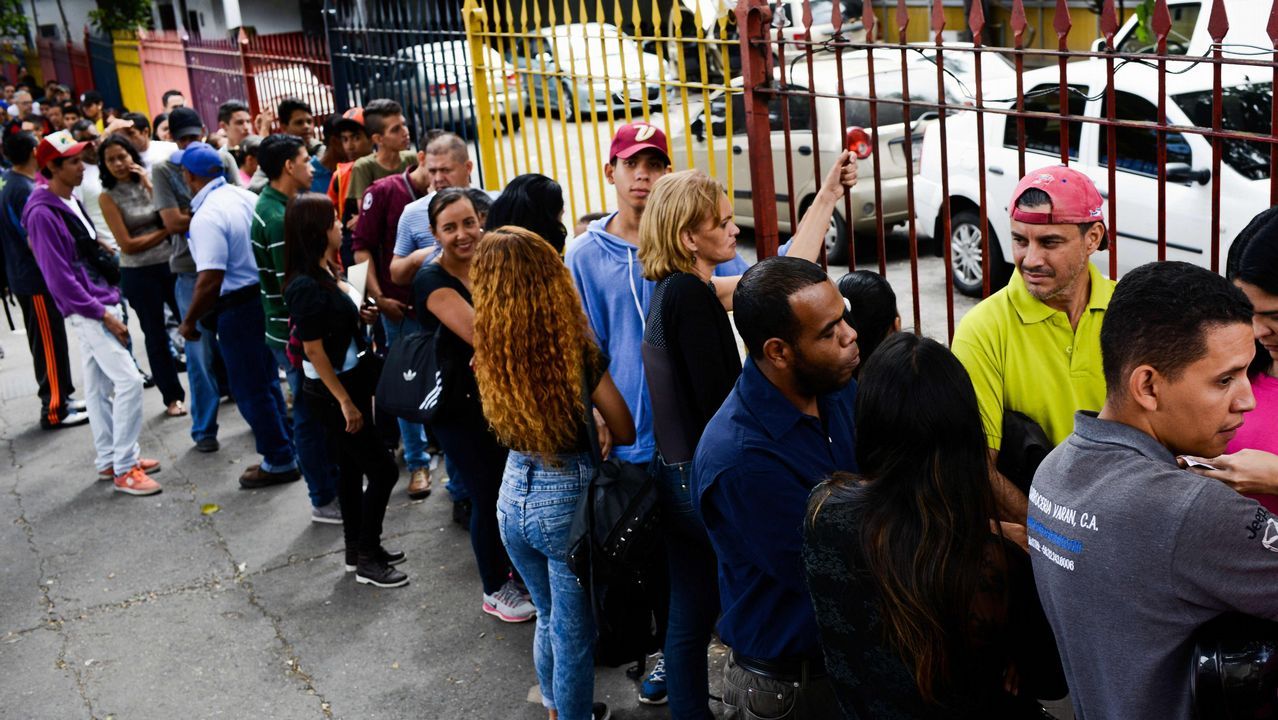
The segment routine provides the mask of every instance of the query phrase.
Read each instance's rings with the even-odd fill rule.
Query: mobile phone
[[[1209,470],[1219,470],[1219,468],[1209,463],[1203,458],[1185,455],[1181,457],[1187,468],[1201,468]]]

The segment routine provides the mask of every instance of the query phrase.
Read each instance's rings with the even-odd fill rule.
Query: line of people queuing
[[[593,696],[596,627],[592,599],[566,564],[574,510],[604,455],[642,466],[658,482],[668,590],[655,617],[662,653],[641,683],[640,701],[669,704],[673,718],[710,718],[707,647],[714,633],[730,648],[721,699],[740,718],[1042,717],[1041,700],[1069,696],[1079,717],[1191,717],[1189,642],[1197,627],[1224,611],[1278,619],[1267,575],[1278,561],[1278,521],[1268,514],[1278,488],[1278,209],[1262,214],[1233,242],[1225,278],[1181,262],[1143,266],[1115,285],[1088,260],[1109,242],[1101,197],[1089,179],[1066,167],[1041,168],[1023,178],[1010,201],[1016,271],[1008,285],[965,315],[950,347],[902,330],[890,286],[875,273],[855,272],[834,283],[817,262],[830,214],[856,179],[856,162],[841,154],[781,255],[750,266],[738,255],[731,203],[721,185],[698,170],[673,171],[664,132],[649,123],[624,124],[612,139],[604,168],[618,207],[567,238],[560,185],[540,174],[520,175],[498,194],[473,189],[467,146],[456,134],[431,132],[414,152],[402,107],[377,99],[334,119],[320,145],[309,108],[288,100],[277,111],[282,132],[254,140],[246,106],[224,105],[214,143],[193,111],[176,106],[167,117],[174,153],[150,140],[147,118],[124,116],[108,136],[5,132],[10,170],[0,200],[43,177],[4,227],[6,258],[28,248],[27,275],[46,284],[25,294],[64,315],[80,343],[99,474],[124,493],[153,494],[159,464],[137,452],[142,380],[129,352],[120,294],[129,274],[174,275],[197,449],[216,451],[217,357],[263,459],[239,478],[247,489],[306,479],[314,519],[344,524],[346,569],[362,584],[403,587],[405,553],[381,545],[383,517],[399,472],[372,403],[381,352],[411,333],[435,333],[439,357],[454,369],[447,409],[427,426],[398,420],[412,498],[430,494],[433,447],[444,454],[456,516],[469,527],[486,612],[510,623],[537,619],[533,655],[542,701],[552,718],[608,718]],[[97,203],[120,251],[118,263],[76,191],[96,150],[103,187]],[[63,412],[70,391],[42,407],[42,422]],[[343,271],[369,262],[362,292]],[[294,402],[290,419],[279,380],[283,370]]]

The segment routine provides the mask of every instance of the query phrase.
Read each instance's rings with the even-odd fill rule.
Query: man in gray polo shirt
[[[1056,636],[1078,719],[1164,720],[1194,717],[1190,694],[1192,635],[1197,628],[1222,613],[1232,612],[1278,620],[1278,521],[1255,501],[1239,495],[1224,484],[1178,468],[1177,456],[1219,456],[1255,403],[1246,372],[1254,353],[1250,302],[1224,278],[1194,265],[1168,262],[1147,264],[1131,272],[1117,285],[1100,335],[1107,397],[1100,414],[1078,413],[1074,432],[1045,459],[1034,478],[1029,497],[1028,534],[1034,573],[1042,604]]]

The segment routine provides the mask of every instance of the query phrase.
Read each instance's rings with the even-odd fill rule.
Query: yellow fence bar
[[[610,140],[621,123],[642,120],[658,125],[667,133],[674,169],[698,168],[719,179],[731,195],[735,185],[732,135],[743,127],[743,118],[733,117],[732,97],[742,92],[739,82],[731,88],[728,68],[737,42],[734,20],[725,2],[710,0],[466,0],[465,11],[476,107],[479,154],[487,187],[499,188],[521,173],[538,172],[556,179],[565,191],[565,225],[571,228],[580,216],[616,209],[604,172]],[[495,68],[498,57],[505,65]]]

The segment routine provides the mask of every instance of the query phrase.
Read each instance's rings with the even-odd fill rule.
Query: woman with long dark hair
[[[1197,472],[1226,482],[1237,491],[1257,500],[1271,512],[1278,512],[1278,208],[1271,208],[1257,215],[1236,238],[1230,249],[1225,274],[1251,301],[1254,309],[1253,328],[1256,344],[1256,353],[1248,372],[1256,404],[1255,409],[1246,415],[1244,422],[1228,445],[1225,455],[1207,461],[1215,469],[1195,468]]]
[[[880,346],[861,374],[856,411],[858,476],[840,474],[815,488],[810,502],[803,555],[826,661],[842,707],[849,716],[891,720],[895,718],[1039,718],[1042,713],[1034,698],[1064,696],[1064,680],[1052,633],[1037,599],[1028,556],[1003,534],[989,480],[985,441],[973,386],[960,362],[940,343],[908,333],[897,333]]]
[[[845,274],[837,283],[840,294],[846,299],[849,309],[844,315],[856,333],[861,364],[854,373],[854,377],[859,376],[860,370],[886,338],[901,329],[901,320],[894,291],[883,276],[868,270],[857,270]]]
[[[497,510],[503,542],[530,591],[538,611],[534,642],[534,660],[544,706],[559,720],[587,720],[607,717],[607,707],[593,702],[594,623],[589,594],[568,568],[569,532],[578,499],[589,484],[600,458],[594,456],[592,407],[602,415],[615,445],[630,444],[636,435],[629,411],[607,370],[608,361],[594,341],[568,269],[559,260],[557,251],[538,235],[520,227],[504,226],[484,235],[474,261],[474,302],[475,371],[485,414],[501,442],[511,449],[506,463]]]
[[[474,354],[475,314],[472,299],[472,261],[482,233],[480,219],[465,187],[439,190],[428,205],[428,215],[440,252],[420,267],[412,284],[418,319],[424,331],[437,332],[437,356],[455,369],[450,379],[456,386],[447,388],[437,417],[431,425],[432,433],[457,473],[449,480],[462,483],[471,498],[470,535],[483,589],[481,610],[505,622],[522,622],[533,619],[535,607],[511,573],[512,565],[501,540],[497,520],[497,499],[508,452],[495,437],[484,414],[471,363]]]
[[[523,228],[539,236],[551,245],[559,254],[563,254],[567,233],[563,222],[564,202],[562,189],[558,183],[544,175],[532,173],[518,176],[511,180],[492,203],[484,225],[489,230],[509,225]]]
[[[111,135],[101,142],[98,152],[100,175],[103,191],[98,200],[104,218],[120,249],[121,289],[130,306],[136,311],[144,333],[146,353],[152,377],[161,392],[168,417],[187,415],[184,407],[185,393],[180,381],[165,322],[164,305],[176,306],[175,279],[170,270],[170,235],[165,229],[153,199],[148,173],[143,169],[141,156],[129,141],[120,135]]]
[[[296,333],[305,351],[303,388],[323,418],[339,469],[338,497],[341,504],[344,529],[346,572],[355,571],[357,583],[396,588],[408,584],[408,576],[392,567],[405,559],[403,552],[385,550],[381,544],[384,515],[399,470],[372,424],[371,404],[377,378],[365,356],[369,344],[362,324],[376,320],[376,308],[362,303],[358,293],[341,276],[338,255],[341,242],[341,226],[332,201],[322,193],[302,193],[289,202],[285,217],[286,272],[284,298]]]

